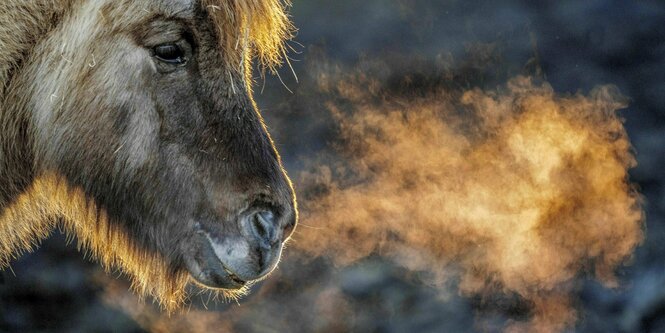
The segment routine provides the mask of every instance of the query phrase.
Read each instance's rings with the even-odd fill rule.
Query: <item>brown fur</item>
[[[162,256],[138,244],[92,199],[80,187],[71,185],[66,177],[48,170],[34,170],[14,155],[23,150],[32,151],[32,136],[38,134],[38,130],[25,123],[29,94],[22,92],[48,89],[50,82],[25,81],[27,77],[39,77],[39,73],[22,73],[24,64],[43,61],[49,65],[49,74],[59,71],[63,73],[60,80],[74,80],[65,88],[70,91],[54,91],[49,100],[43,100],[38,103],[66,108],[71,104],[62,96],[76,90],[87,70],[94,67],[101,54],[95,59],[94,50],[82,50],[65,47],[70,42],[75,44],[79,36],[61,25],[74,15],[89,15],[91,29],[111,33],[126,23],[122,17],[153,14],[139,9],[141,1],[101,1],[95,12],[81,12],[83,0],[3,0],[0,4],[0,129],[5,149],[0,145],[0,179],[8,180],[0,190],[0,269],[7,267],[11,260],[25,251],[30,251],[56,227],[61,226],[70,235],[76,235],[80,249],[88,252],[108,269],[118,268],[130,276],[135,290],[142,295],[152,295],[168,310],[172,310],[182,303],[190,276],[180,271],[173,271],[165,262]],[[231,86],[236,75],[242,77],[244,82],[250,82],[251,60],[255,58],[266,68],[273,69],[280,64],[285,53],[284,42],[294,34],[285,10],[289,1],[274,0],[201,0],[200,5],[206,9],[218,30],[220,50],[229,68],[238,68],[231,75]],[[53,49],[59,44],[47,43],[49,39],[58,39],[65,44],[60,52]],[[40,57],[59,53],[59,57],[45,60]],[[249,83],[245,86],[251,102],[251,88]],[[241,290],[227,295],[232,297],[245,291]],[[31,160],[23,155],[21,160]]]

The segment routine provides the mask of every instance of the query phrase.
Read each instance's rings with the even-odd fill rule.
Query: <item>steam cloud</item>
[[[616,111],[624,107],[623,98],[612,86],[597,87],[587,95],[558,96],[547,83],[536,83],[529,77],[516,77],[497,90],[437,91],[416,97],[394,97],[384,91],[381,83],[358,73],[337,80],[322,74],[319,85],[336,98],[328,107],[339,124],[342,143],[337,147],[345,162],[318,166],[301,175],[300,186],[305,188],[302,219],[304,225],[294,239],[295,252],[304,252],[311,256],[331,256],[338,265],[347,265],[372,254],[389,257],[410,270],[431,272],[434,285],[440,286],[452,276],[459,277],[461,295],[490,295],[494,293],[515,293],[534,307],[528,321],[509,323],[505,331],[556,332],[572,326],[577,318],[571,297],[575,279],[581,275],[593,276],[607,286],[617,286],[613,271],[629,257],[642,238],[642,213],[639,196],[628,181],[627,169],[635,165],[630,143]]]

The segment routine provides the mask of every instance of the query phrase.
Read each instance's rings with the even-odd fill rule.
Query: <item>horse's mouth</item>
[[[241,279],[236,275],[232,272],[222,263],[222,265],[229,278],[234,282],[235,282],[240,285],[245,285],[247,282]]]
[[[248,284],[248,282],[243,280],[221,263],[221,266],[224,272],[214,269],[208,269],[200,271],[197,275],[190,273],[197,283],[204,286],[205,288],[214,289],[236,290],[242,288]]]
[[[249,282],[241,278],[231,269],[215,254],[210,238],[206,234],[199,238],[199,251],[191,258],[186,259],[186,265],[190,275],[196,283],[206,288],[213,289],[217,289],[236,290],[241,289],[246,286]]]

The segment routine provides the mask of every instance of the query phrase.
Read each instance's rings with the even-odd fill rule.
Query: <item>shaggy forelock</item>
[[[291,4],[289,0],[201,0],[201,4],[209,14],[217,27],[220,40],[220,45],[224,50],[230,61],[237,63],[242,62],[242,57],[256,58],[263,67],[272,70],[281,65],[286,57],[286,41],[292,38],[295,30],[288,17],[287,9]],[[236,52],[241,48],[246,52]]]

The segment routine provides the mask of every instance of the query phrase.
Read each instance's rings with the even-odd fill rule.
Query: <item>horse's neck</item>
[[[16,78],[20,77],[21,68],[36,46],[48,33],[58,25],[64,15],[75,0],[1,0],[0,5],[0,215],[8,205],[32,183],[31,160],[31,152],[27,149],[28,123],[20,111],[21,106],[8,95],[23,96],[22,92],[9,93]]]
[[[60,22],[62,17],[74,0],[1,0],[0,5],[0,102],[12,79],[13,73],[20,68],[22,63],[30,54],[32,50],[38,43],[43,38]]]
[[[34,177],[34,154],[29,133],[31,132],[26,113],[24,112],[19,112],[20,106],[12,105],[10,100],[6,105],[0,104],[0,216],[2,215],[6,207],[25,191],[32,182]]]

